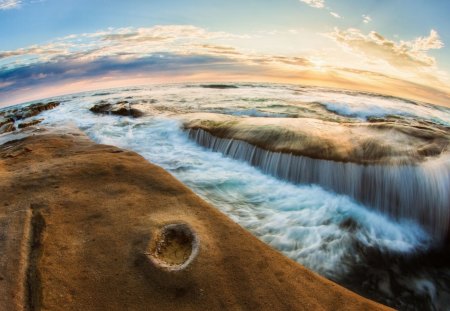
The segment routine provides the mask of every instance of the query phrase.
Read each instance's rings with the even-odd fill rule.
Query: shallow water
[[[425,254],[433,245],[431,237],[417,224],[409,220],[394,220],[366,206],[359,204],[347,196],[328,191],[316,185],[306,184],[297,185],[277,179],[241,161],[231,159],[198,145],[188,137],[176,115],[184,112],[209,111],[263,117],[273,114],[298,114],[303,112],[326,118],[363,118],[395,113],[448,125],[450,121],[450,113],[444,109],[436,109],[427,105],[415,105],[405,101],[364,94],[348,93],[332,90],[286,86],[249,85],[227,90],[204,89],[194,85],[171,85],[92,92],[60,97],[61,106],[43,114],[46,124],[57,125],[73,122],[97,142],[134,150],[150,161],[166,169],[198,194],[262,240],[291,258],[319,273],[365,295],[405,310],[446,309],[450,300],[449,291],[450,268],[443,267],[404,265],[408,258]],[[100,100],[122,100],[127,99],[138,102],[148,115],[138,119],[126,117],[95,115],[87,109]]]

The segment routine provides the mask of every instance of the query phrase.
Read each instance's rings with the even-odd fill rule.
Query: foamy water
[[[393,258],[401,258],[424,252],[432,246],[431,237],[417,224],[408,220],[394,220],[354,201],[349,197],[331,192],[315,185],[296,185],[268,175],[244,162],[231,159],[195,144],[182,129],[182,124],[174,117],[179,113],[189,111],[219,111],[223,113],[258,116],[263,117],[267,114],[289,114],[298,113],[298,107],[305,107],[305,101],[318,102],[345,116],[364,118],[369,116],[396,113],[412,116],[416,115],[446,125],[450,120],[448,112],[422,106],[417,111],[407,102],[385,104],[389,99],[361,95],[371,99],[370,103],[358,105],[356,95],[329,91],[324,93],[315,88],[294,89],[290,86],[271,87],[254,85],[227,90],[204,89],[194,86],[172,85],[86,93],[58,98],[64,102],[57,108],[44,113],[45,123],[51,125],[60,125],[70,122],[74,123],[89,135],[94,141],[133,150],[167,170],[198,194],[262,240],[291,258],[321,274],[336,281],[352,286],[353,282],[345,280],[357,269],[377,270],[372,284],[361,285],[361,293],[374,291],[373,296],[384,302],[404,306],[411,304],[412,296],[421,298],[426,305],[444,310],[448,296],[446,279],[450,274],[448,270],[440,271],[416,270],[406,271],[383,265],[374,267],[368,262],[368,254],[372,253]],[[101,99],[122,100],[128,97],[141,103],[141,108],[149,113],[145,117],[137,119],[126,117],[94,115],[88,109]],[[391,275],[396,275],[396,282],[404,289],[402,298],[389,285]],[[444,281],[435,279],[436,273],[443,275]],[[336,106],[343,101],[348,104]]]

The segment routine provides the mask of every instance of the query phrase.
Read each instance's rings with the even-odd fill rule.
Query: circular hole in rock
[[[157,236],[153,244],[153,248],[150,255],[153,262],[159,266],[169,270],[181,270],[188,266],[196,256],[198,252],[198,241],[196,233],[186,224],[170,224],[163,227]]]

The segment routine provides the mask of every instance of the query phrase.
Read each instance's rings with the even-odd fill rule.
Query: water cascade
[[[411,219],[420,223],[439,240],[448,238],[450,219],[450,159],[446,158],[435,159],[415,165],[365,165],[316,159],[284,153],[269,151],[240,140],[219,138],[201,129],[188,129],[188,137],[200,145],[233,158],[245,161],[271,175],[295,183],[316,184],[340,194],[345,194],[366,205],[397,218]]]

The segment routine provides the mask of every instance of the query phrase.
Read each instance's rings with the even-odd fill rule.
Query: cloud
[[[326,9],[330,14],[332,16],[335,18],[339,19],[342,18],[339,14],[331,10],[333,9],[325,5],[325,0],[298,0],[314,8],[322,9]]]
[[[304,3],[305,3],[310,6],[316,8],[324,8],[325,6],[325,0],[299,0]]]
[[[382,35],[374,31],[366,35],[357,29],[351,28],[344,30],[336,28],[328,36],[340,44],[373,60],[384,61],[395,67],[404,69],[411,68],[415,69],[423,67],[431,67],[436,65],[436,60],[431,56],[427,54],[430,49],[441,49],[444,45],[438,34],[435,30],[431,30],[429,36],[425,37],[419,37],[411,41],[403,41],[397,42],[387,39]]]
[[[83,79],[107,76],[112,74],[127,75],[131,73],[151,72],[152,73],[162,72],[189,71],[203,69],[206,67],[218,67],[222,66],[232,68],[236,61],[227,58],[210,56],[193,55],[189,56],[165,53],[134,59],[127,59],[123,60],[118,58],[108,57],[99,58],[94,61],[60,60],[61,61],[38,63],[3,71],[0,71],[0,91],[5,92],[13,90],[18,88],[58,82],[65,80]]]
[[[363,16],[363,22],[366,24],[370,23],[372,20],[372,18],[368,15],[364,15],[363,13],[362,18]]]
[[[43,45],[34,45],[29,47],[6,51],[0,51],[0,93],[5,93],[23,88],[65,81],[113,75],[131,75],[146,72],[150,74],[166,72],[196,72],[210,68],[220,71],[227,67],[234,70],[234,64],[239,64],[243,69],[253,64],[257,64],[264,59],[266,63],[289,64],[288,60],[244,54],[231,46],[214,43],[213,40],[244,39],[248,37],[222,32],[212,32],[202,28],[189,25],[167,25],[144,28],[129,28],[109,29],[92,33],[87,33],[63,37]],[[291,61],[300,64],[299,58]]]
[[[19,66],[48,61],[56,61],[63,59],[94,60],[98,58],[109,57],[133,58],[145,57],[155,53],[165,52],[190,54],[197,53],[201,44],[209,44],[211,40],[219,39],[224,40],[240,38],[246,38],[246,36],[233,35],[225,32],[211,32],[199,27],[188,25],[167,25],[144,28],[122,28],[68,36],[56,40],[44,45],[35,45],[25,48],[7,51],[0,51],[0,65]]]
[[[342,17],[337,13],[333,12],[330,12],[330,16],[331,15],[336,18],[339,19]]]
[[[312,67],[314,66],[313,62],[306,58],[300,57],[295,57],[279,56],[275,55],[271,56],[272,55],[267,55],[265,56],[255,56],[249,59],[252,63],[261,64],[274,64],[281,65],[279,64],[301,67]]]
[[[0,0],[0,10],[6,10],[18,8],[21,6],[22,2],[22,0]]]
[[[157,82],[159,77],[165,77],[165,81],[199,81],[200,77],[204,80],[221,81],[227,78],[234,81],[256,81],[302,83],[386,92],[397,94],[408,91],[407,96],[417,93],[423,98],[441,98],[448,100],[443,94],[450,94],[436,73],[435,60],[427,54],[428,50],[442,48],[443,44],[436,30],[431,30],[430,34],[410,41],[392,41],[375,32],[365,34],[356,29],[336,30],[327,36],[338,42],[337,49],[341,46],[350,51],[350,63],[339,58],[332,62],[319,53],[303,55],[264,54],[235,47],[237,42],[248,40],[249,36],[237,35],[224,32],[214,32],[198,27],[187,25],[166,25],[143,28],[120,28],[67,36],[41,45],[36,45],[8,51],[0,51],[0,101],[17,101],[43,95],[38,90],[47,89],[47,96],[54,95],[57,89],[70,90],[63,85],[72,85],[70,92],[82,91],[94,87],[105,87],[107,80],[108,88],[138,81],[142,84],[151,79]],[[417,68],[427,68],[414,83],[393,75],[381,65],[379,61],[401,67],[401,72],[416,72]],[[375,64],[370,70],[356,63],[355,53],[367,62]],[[348,64],[350,68],[342,68],[343,63]],[[391,90],[394,84],[397,89]]]
[[[426,51],[432,49],[440,49],[444,47],[444,44],[440,39],[439,35],[436,30],[432,29],[431,28],[430,35],[427,37],[419,37],[415,39],[412,43],[409,43],[413,50],[416,51]]]
[[[0,89],[7,89],[5,88],[11,85],[15,83],[13,82],[0,82]]]
[[[61,49],[57,49],[51,45],[45,45],[43,46],[33,46],[26,48],[21,48],[16,50],[8,51],[0,51],[0,60],[6,58],[15,57],[13,56],[34,55],[50,55],[55,54],[53,55],[61,54],[65,51]]]

